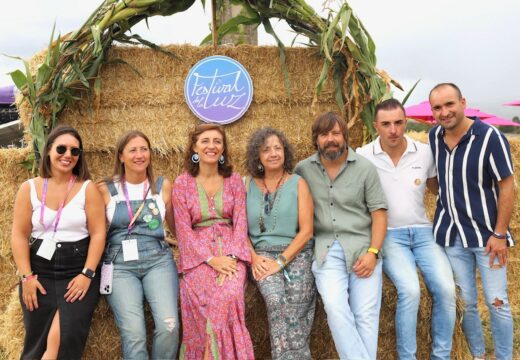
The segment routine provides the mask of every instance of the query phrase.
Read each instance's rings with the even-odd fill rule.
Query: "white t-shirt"
[[[106,217],[109,226],[114,216],[116,207],[116,203],[122,201],[123,203],[126,201],[123,189],[119,181],[115,181],[114,184],[118,192],[117,196],[112,196],[109,202],[106,207]],[[132,184],[127,182],[126,185],[128,192],[129,200],[143,200],[144,186],[145,182],[138,184]],[[151,199],[154,198],[155,200],[161,216],[161,221],[164,221],[165,215],[165,204],[162,195],[162,191],[158,194],[152,195],[151,188],[147,195],[147,199]]]
[[[29,179],[30,189],[30,197],[33,210],[32,217],[32,229],[31,236],[35,238],[52,240],[54,236],[54,241],[59,242],[72,242],[81,240],[89,236],[87,226],[87,222],[85,210],[85,196],[86,188],[90,181],[85,181],[80,190],[63,208],[55,237],[54,234],[54,227],[57,211],[46,207],[44,213],[44,224],[47,229],[46,231],[44,227],[40,222],[41,201],[38,197],[34,181],[34,179]]]
[[[431,222],[427,218],[424,205],[424,193],[426,189],[426,179],[436,177],[436,171],[433,156],[429,146],[405,136],[407,147],[397,165],[394,165],[389,155],[382,150],[379,137],[372,142],[355,151],[368,159],[376,166],[388,203],[388,228],[394,228],[416,226],[431,226]]]

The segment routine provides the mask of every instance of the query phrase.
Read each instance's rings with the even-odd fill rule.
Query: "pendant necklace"
[[[258,220],[260,232],[262,233],[266,232],[266,228],[264,219],[264,215],[270,216],[271,212],[275,206],[275,202],[277,198],[278,191],[285,177],[285,170],[281,176],[276,185],[276,187],[273,193],[270,192],[265,182],[265,178],[262,178],[262,184],[265,190],[263,193],[263,201],[260,202],[261,207],[259,219]],[[274,230],[276,226],[277,214],[277,207],[274,212],[273,219],[273,225],[270,231]]]

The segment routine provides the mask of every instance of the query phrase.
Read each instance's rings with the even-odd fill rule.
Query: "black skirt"
[[[94,310],[99,299],[99,275],[93,279],[85,297],[80,301],[76,300],[73,304],[66,302],[64,296],[67,291],[66,287],[70,281],[82,271],[88,254],[89,238],[74,242],[61,242],[57,243],[56,251],[50,261],[36,255],[42,241],[41,239],[33,239],[30,248],[30,260],[32,271],[38,275],[38,279],[48,294],[44,295],[37,291],[38,309],[29,312],[23,303],[21,284],[18,289],[23,312],[23,319],[26,332],[24,342],[24,346],[21,359],[40,359],[47,348],[47,337],[56,311],[60,312],[60,345],[57,359],[81,359],[87,339]]]

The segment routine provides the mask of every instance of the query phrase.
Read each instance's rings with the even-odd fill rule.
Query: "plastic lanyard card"
[[[56,250],[56,242],[52,240],[48,239],[43,239],[42,243],[41,243],[36,255],[41,257],[47,260],[51,260]]]
[[[139,258],[138,254],[137,239],[128,239],[122,241],[123,257],[124,262],[129,261],[138,260]]]

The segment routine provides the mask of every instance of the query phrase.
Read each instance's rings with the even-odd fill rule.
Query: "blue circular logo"
[[[197,117],[206,122],[222,124],[227,124],[235,121],[241,118],[248,109],[251,103],[253,95],[253,89],[252,80],[246,69],[238,62],[230,57],[222,56],[212,56],[201,60],[191,68],[185,81],[184,92],[186,100],[190,109]]]

